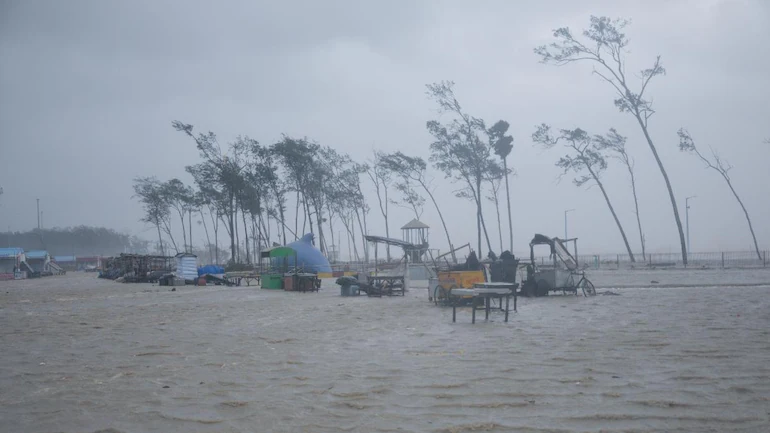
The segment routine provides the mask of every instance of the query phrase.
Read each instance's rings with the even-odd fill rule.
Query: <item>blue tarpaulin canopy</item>
[[[320,250],[316,248],[311,244],[314,237],[313,233],[308,233],[301,238],[294,242],[287,244],[286,247],[293,249],[296,253],[296,266],[294,262],[295,258],[291,256],[286,257],[289,266],[295,266],[311,272],[333,272],[327,258],[322,254]],[[279,260],[277,259],[270,259],[273,260]],[[284,260],[284,258],[279,259]]]

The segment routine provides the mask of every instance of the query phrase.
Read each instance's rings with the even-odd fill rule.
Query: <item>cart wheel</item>
[[[584,296],[595,296],[596,292],[595,287],[591,281],[584,277],[581,281],[580,286],[583,292]]]
[[[549,292],[551,289],[550,284],[545,280],[541,280],[537,282],[536,291],[536,296],[540,297],[544,296],[547,296]]]
[[[535,297],[536,295],[536,283],[529,281],[525,281],[521,290],[523,295],[527,297]]]
[[[439,285],[434,289],[434,293],[433,298],[435,305],[444,304],[445,304],[448,299],[448,290],[443,287]]]

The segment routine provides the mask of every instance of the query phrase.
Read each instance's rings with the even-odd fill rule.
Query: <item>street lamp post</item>
[[[688,255],[690,252],[690,244],[689,225],[689,211],[690,207],[689,204],[689,200],[693,198],[696,198],[698,196],[689,196],[691,197],[686,197],[686,229],[687,243],[687,247]]]
[[[576,209],[569,209],[564,211],[564,229],[565,237],[564,235],[565,240],[568,239],[567,220],[567,216],[568,212],[574,211]]]

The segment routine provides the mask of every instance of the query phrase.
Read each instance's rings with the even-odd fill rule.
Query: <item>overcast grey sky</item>
[[[242,133],[269,145],[285,134],[309,137],[363,161],[375,148],[428,157],[430,138],[424,123],[437,116],[434,105],[425,97],[425,83],[454,79],[458,98],[468,111],[489,121],[509,120],[516,145],[510,159],[518,174],[512,181],[516,251],[524,251],[534,232],[562,236],[564,209],[576,208],[570,216],[570,235],[580,236],[581,252],[624,252],[621,238],[597,188],[579,189],[566,180],[558,184],[555,162],[562,153],[534,148],[530,138],[536,124],[546,122],[558,128],[579,127],[598,134],[613,126],[629,138],[629,149],[637,161],[642,217],[650,251],[678,251],[678,239],[664,184],[640,132],[630,118],[614,109],[611,89],[591,74],[590,64],[557,67],[539,64],[531,49],[551,40],[551,30],[562,25],[581,31],[591,14],[631,18],[628,70],[645,69],[659,53],[669,74],[656,79],[649,90],[657,110],[650,127],[684,214],[684,197],[693,195],[690,224],[692,250],[749,249],[752,242],[743,216],[722,180],[691,156],[678,152],[677,128],[686,126],[701,147],[712,145],[735,166],[731,177],[753,217],[761,248],[770,248],[770,145],[762,143],[770,134],[770,2],[762,0],[622,1],[284,1],[0,1],[0,184],[6,193],[0,197],[0,229],[26,230],[36,226],[35,198],[41,198],[45,226],[102,225],[153,239],[152,231],[138,222],[142,209],[132,198],[132,177],[153,175],[190,181],[183,168],[199,159],[193,142],[169,126],[175,118],[218,134],[224,142]],[[451,196],[455,187],[436,174],[437,188],[455,243],[475,242],[474,205]],[[605,175],[607,186],[635,250],[639,250],[627,173],[616,164]],[[423,220],[431,225],[434,245],[446,249],[436,211],[427,206]],[[411,218],[407,210],[394,209],[392,231]],[[491,237],[498,239],[493,208],[489,203],[486,210]],[[382,218],[371,212],[371,232],[384,233]]]

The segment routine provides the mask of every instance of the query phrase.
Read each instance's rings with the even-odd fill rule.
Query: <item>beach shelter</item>
[[[196,254],[186,253],[180,253],[175,256],[176,266],[176,274],[177,276],[186,280],[192,280],[197,279],[198,275],[197,260]]]

